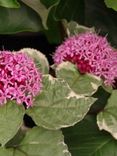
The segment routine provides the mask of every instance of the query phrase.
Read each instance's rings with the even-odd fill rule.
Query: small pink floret
[[[25,103],[27,107],[27,108],[33,105],[33,97],[37,95],[40,91],[42,86],[41,80],[42,82],[42,76],[40,72],[36,67],[32,59],[25,54],[21,52],[20,52],[1,51],[0,52],[0,103],[1,105],[7,102],[7,100],[16,100],[17,104],[20,104]]]
[[[115,83],[115,79],[117,79],[117,52],[111,47],[106,38],[107,37],[98,36],[97,34],[88,32],[79,35],[73,36],[67,39],[57,48],[53,57],[55,64],[57,65],[63,62],[64,61],[69,61],[75,64],[80,72],[83,73],[91,73],[102,78],[107,85],[112,85]]]

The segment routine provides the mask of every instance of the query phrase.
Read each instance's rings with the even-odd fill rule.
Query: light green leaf
[[[63,25],[67,35],[69,37],[73,35],[76,35],[82,33],[89,32],[93,32],[94,34],[95,30],[94,28],[95,27],[89,28],[85,26],[81,25],[74,21],[67,22],[66,20],[62,20]]]
[[[48,28],[47,25],[47,21],[48,15],[51,9],[55,4],[56,6],[56,3],[51,6],[52,7],[46,8],[46,6],[42,4],[40,0],[32,0],[34,1],[30,0],[21,0],[21,1],[31,8],[36,11],[41,18],[42,22],[42,23],[46,30]]]
[[[0,0],[0,6],[10,8],[19,8],[20,6],[20,5],[17,0]]]
[[[15,146],[12,148],[8,148],[6,149],[1,147],[0,150],[0,155],[3,156],[49,156],[71,156],[69,152],[65,143],[64,144],[64,139],[62,134],[61,131],[51,131],[43,129],[44,128],[35,127],[27,132],[24,138],[20,143],[20,144]]]
[[[29,129],[23,125],[22,125],[16,134],[12,139],[7,142],[7,144],[5,144],[5,147],[8,148],[17,147],[15,146],[19,145],[24,138],[26,133]]]
[[[43,88],[42,93],[38,96],[35,99],[33,107],[28,109],[27,112],[28,115],[32,117],[32,118],[38,126],[41,126],[48,129],[59,129],[63,127],[66,127],[71,126],[83,119],[86,114],[89,110],[91,105],[95,102],[96,99],[92,97],[84,97],[86,96],[76,94],[71,90],[66,82],[60,79],[53,78],[53,77],[49,75],[45,75],[43,79]]]
[[[21,106],[17,105],[14,101],[12,101],[8,102],[9,103],[2,105],[4,106],[0,106],[0,135],[1,133],[0,138],[0,142],[3,146],[4,145],[17,133],[23,122],[23,118],[24,112],[23,106]]]
[[[97,123],[101,131],[103,129],[111,133],[112,136],[117,139],[117,90],[113,90],[113,91],[109,99],[108,100],[107,104],[103,111],[98,114],[97,119]]]
[[[40,31],[42,30],[42,26],[41,21],[38,15],[31,9],[25,5],[20,5],[22,6],[18,9],[9,9],[1,7],[0,8],[0,34],[11,34],[20,32],[24,31],[28,31],[35,32]]]
[[[113,87],[111,86],[107,86],[106,84],[102,83],[102,86],[105,91],[109,93],[112,93],[113,89]]]
[[[105,3],[108,8],[111,8],[115,10],[116,12],[117,10],[117,0],[104,0]]]
[[[49,64],[47,59],[45,55],[39,51],[35,49],[29,48],[24,48],[19,51],[21,51],[29,55],[34,61],[37,67],[37,69],[38,67],[43,74],[48,74],[49,72]]]
[[[13,156],[13,150],[11,149],[7,149],[4,147],[0,147],[0,155],[3,156]],[[25,155],[21,155],[19,156],[23,156]]]
[[[99,131],[97,125],[96,126],[96,121],[94,117],[87,116],[83,121],[82,121],[73,127],[68,128],[63,130],[63,133],[65,137],[65,141],[68,145],[68,147],[72,155],[73,156],[117,156],[117,141],[111,136],[108,133]]]
[[[101,84],[102,83],[100,78],[97,77],[89,74],[80,74],[77,69],[75,65],[70,63],[71,62],[65,62],[61,63],[61,64],[57,66],[56,70],[56,74],[58,78],[62,78],[63,79],[68,83],[71,88],[75,93],[80,94],[91,95],[96,92],[98,88]]]

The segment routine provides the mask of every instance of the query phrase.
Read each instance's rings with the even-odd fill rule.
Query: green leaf
[[[54,42],[54,44],[58,44],[59,43],[60,44],[63,40],[65,38],[65,34],[63,30],[63,25],[62,27],[61,21],[56,21],[54,15],[56,7],[53,7],[50,11],[49,13],[47,22],[48,30],[45,30],[44,32],[49,42],[53,44]]]
[[[24,124],[18,131],[14,137],[10,140],[9,139],[9,143],[8,141],[6,145],[5,143],[5,147],[7,148],[10,148],[15,147],[20,144],[20,142],[24,139],[26,132],[28,129],[27,127],[24,127]]]
[[[38,67],[43,74],[48,74],[49,72],[49,64],[47,59],[45,55],[39,51],[35,49],[29,48],[24,48],[19,51],[21,51],[29,55],[34,61],[37,67],[37,69]]]
[[[31,8],[36,11],[39,16],[41,17],[42,23],[45,29],[47,29],[48,28],[46,22],[47,24],[48,13],[49,15],[50,9],[54,6],[52,6],[47,9],[45,6],[45,5],[42,4],[40,0],[32,0],[34,1],[30,0],[21,0],[21,1]],[[54,3],[53,5],[55,5]]]
[[[65,19],[69,22],[70,21],[78,21],[79,24],[84,23],[84,0],[68,0],[70,1],[66,0],[61,0],[59,1],[54,6],[50,11],[47,22],[48,29],[45,33],[49,41],[52,43],[60,44],[66,37],[68,37],[66,33],[66,27],[64,26],[63,19]],[[56,35],[53,35],[54,34]]]
[[[41,2],[42,3],[48,8],[55,4],[55,3],[59,3],[61,1],[59,0],[40,0]]]
[[[0,0],[0,6],[10,8],[19,8],[20,6],[20,5],[17,0]]]
[[[69,128],[63,130],[63,133],[65,137],[65,141],[68,145],[68,147],[72,155],[73,156],[117,156],[117,141],[111,137],[108,133],[99,131],[97,127],[95,118],[93,117],[88,116],[82,121],[73,127]]]
[[[24,5],[20,5],[22,6],[18,9],[9,9],[1,7],[0,8],[0,34],[11,34],[20,32],[25,31],[31,31],[36,32],[42,30],[42,25],[39,17],[33,10],[28,7]]]
[[[102,86],[100,86],[97,91],[93,96],[95,98],[97,98],[96,102],[91,106],[89,114],[90,113],[97,114],[98,113],[104,109],[105,105],[106,105],[108,100],[110,96],[110,93],[104,90]]]
[[[56,70],[56,74],[58,78],[61,78],[65,80],[69,85],[74,92],[78,94],[84,94],[89,96],[90,95],[94,94],[97,90],[98,88],[101,84],[101,79],[95,76],[88,74],[80,74],[77,69],[75,65],[69,62],[65,62],[61,63],[61,64],[57,66]]]
[[[17,102],[11,101],[7,102],[9,103],[2,105],[4,106],[0,106],[0,135],[1,133],[0,138],[0,143],[3,145],[5,145],[18,131],[22,124],[23,120],[24,111],[23,106],[19,106],[15,103]]]
[[[13,150],[9,149],[7,149],[4,147],[0,147],[0,155],[3,156],[13,156]],[[24,155],[19,155],[22,156]]]
[[[85,6],[84,0],[68,0],[70,1],[66,0],[60,0],[60,3],[57,5],[55,14],[55,18],[58,19],[66,19],[68,21],[74,20],[75,21],[79,21],[79,23],[83,23],[84,21],[84,4]]]
[[[103,129],[111,133],[112,136],[117,139],[117,110],[116,112],[117,108],[117,90],[113,90],[113,91],[109,99],[108,100],[107,104],[103,111],[98,114],[97,119],[97,123],[101,131]]]
[[[117,29],[117,13],[111,9],[108,9],[105,5],[104,1],[102,0],[96,1],[98,0],[89,0],[87,1],[85,0],[85,25],[89,27],[95,27],[95,28],[97,31],[97,33],[107,37],[110,43],[114,45],[114,47],[117,47],[117,39],[116,35]],[[117,0],[112,0],[116,7],[116,3],[115,1]]]
[[[16,146],[13,147],[15,148],[6,148],[6,149],[1,147],[0,150],[0,155],[3,156],[49,156],[47,155],[54,156],[71,156],[69,152],[65,143],[64,144],[64,139],[62,134],[61,131],[51,131],[43,129],[44,128],[35,127],[27,132],[24,138],[20,144]]]
[[[41,18],[43,26],[47,29],[46,21],[47,21],[49,11],[51,10],[49,9],[48,9],[39,1],[41,0],[32,0],[34,1],[30,0],[20,0],[28,6],[32,8],[32,9],[36,11]]]
[[[44,30],[44,32],[46,36],[46,37],[51,44],[58,44],[62,42],[65,36],[63,31],[62,28],[63,27],[61,23],[61,21],[55,19],[57,18],[53,15],[55,15],[55,11],[57,6],[60,2],[60,0],[40,0],[45,6],[45,7],[49,9],[50,7],[50,9],[46,23],[48,28],[49,29]]]
[[[64,20],[62,22],[67,35],[69,37],[73,35],[76,35],[82,33],[89,32],[93,32],[94,34],[95,30],[94,27],[90,28],[89,28],[85,26],[81,25],[74,21],[66,22],[68,21]]]
[[[32,118],[38,126],[41,126],[48,129],[55,129],[53,130],[59,129],[63,127],[67,127],[73,125],[83,119],[86,114],[89,110],[90,106],[94,103],[96,99],[91,97],[84,97],[86,96],[76,94],[71,90],[66,82],[60,79],[53,78],[53,77],[49,75],[45,75],[43,79],[43,88],[42,93],[38,96],[35,99],[33,107],[28,109],[27,112],[28,115],[32,117]]]
[[[104,0],[105,3],[108,8],[111,8],[115,10],[116,12],[117,10],[117,0]]]

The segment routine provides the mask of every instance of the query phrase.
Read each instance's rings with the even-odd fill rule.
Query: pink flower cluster
[[[117,79],[117,53],[110,45],[105,37],[98,36],[97,34],[87,32],[82,34],[74,36],[73,36],[69,38],[62,44],[57,48],[55,53],[53,57],[55,64],[57,64],[57,65],[63,62],[64,61],[69,61],[75,64],[81,73],[91,73],[102,78],[107,85],[112,85],[115,83],[115,79]]]
[[[42,78],[41,74],[36,67],[32,59],[30,58],[25,54],[21,52],[16,52],[4,51],[0,51],[0,103],[1,105],[7,102],[7,100],[17,100],[15,101],[19,104],[21,104],[24,102],[28,108],[29,107],[32,106],[33,101],[33,97],[39,93],[41,88],[41,84]]]

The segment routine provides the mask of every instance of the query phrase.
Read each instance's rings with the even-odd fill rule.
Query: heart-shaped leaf
[[[23,118],[24,112],[23,106],[21,106],[17,105],[14,101],[9,101],[8,103],[1,106],[0,107],[0,135],[1,133],[0,138],[0,142],[3,146],[4,145],[16,134],[23,122]]]
[[[35,122],[38,125],[48,129],[58,129],[63,127],[67,127],[73,125],[83,119],[86,114],[89,110],[90,106],[94,103],[96,99],[92,97],[86,97],[82,95],[75,94],[70,88],[66,82],[60,79],[53,78],[52,76],[48,75],[47,75],[43,77],[43,88],[42,93],[38,96],[35,99],[33,107],[28,109],[27,112],[28,115],[32,117],[32,118]]]

